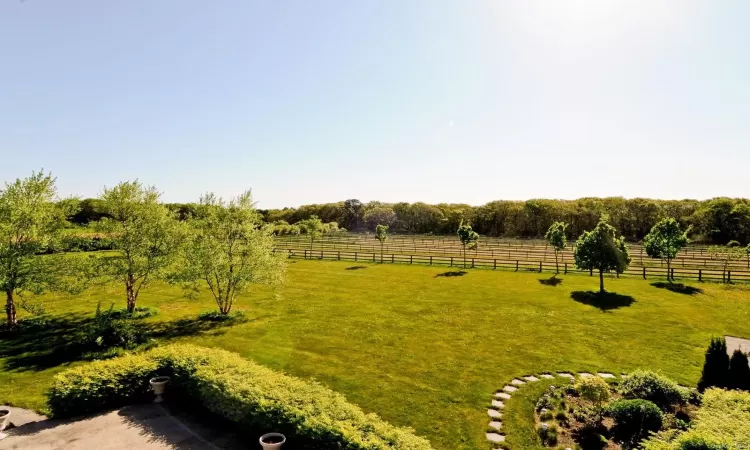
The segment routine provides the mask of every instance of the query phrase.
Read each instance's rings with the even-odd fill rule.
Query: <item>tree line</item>
[[[569,200],[534,199],[526,201],[494,201],[481,206],[462,204],[392,203],[374,202],[364,203],[355,199],[332,203],[304,205],[296,208],[258,210],[265,222],[276,224],[282,234],[285,226],[289,233],[296,233],[293,225],[315,216],[325,223],[334,223],[347,230],[358,232],[374,232],[378,224],[387,225],[392,232],[420,234],[453,234],[462,223],[471,225],[474,231],[482,235],[533,238],[543,237],[549,226],[558,221],[567,223],[566,236],[571,238],[595,227],[603,214],[608,214],[609,222],[629,241],[641,241],[654,225],[664,218],[673,218],[684,228],[691,227],[693,241],[723,244],[733,240],[745,244],[750,243],[750,200],[741,198],[716,198],[708,200],[659,200],[642,198],[628,199],[616,197]],[[81,208],[70,219],[72,223],[83,224],[98,220],[106,215],[98,199],[86,199],[81,202]],[[196,203],[164,205],[182,219],[195,215]]]

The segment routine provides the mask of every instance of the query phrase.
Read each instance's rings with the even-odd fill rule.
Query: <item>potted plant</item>
[[[10,415],[11,415],[11,411],[8,409],[0,409],[0,440],[8,436],[7,435],[1,432],[7,427]]]
[[[268,433],[261,436],[260,441],[261,446],[265,450],[279,450],[286,440],[285,435],[278,433]]]
[[[164,401],[162,396],[164,393],[166,384],[170,381],[170,377],[166,376],[160,376],[153,378],[149,381],[153,391],[156,396],[153,403],[160,403]]]

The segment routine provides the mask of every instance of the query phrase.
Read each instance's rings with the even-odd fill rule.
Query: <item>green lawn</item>
[[[613,297],[608,309],[599,309],[584,295],[570,293],[597,288],[597,277],[566,275],[558,285],[540,283],[543,274],[474,270],[463,276],[441,277],[449,268],[395,265],[357,264],[365,268],[347,271],[354,264],[341,262],[297,261],[290,264],[287,283],[275,292],[265,288],[238,302],[237,307],[246,311],[251,320],[238,326],[205,329],[201,323],[188,321],[174,327],[177,319],[191,318],[213,306],[209,298],[186,301],[176,287],[158,284],[141,293],[140,304],[158,306],[160,315],[146,320],[147,326],[160,328],[164,340],[180,340],[231,350],[266,365],[298,376],[315,378],[347,396],[349,400],[395,424],[412,426],[439,449],[485,449],[486,409],[494,392],[513,377],[553,370],[629,372],[638,367],[660,370],[683,384],[695,384],[699,376],[704,351],[712,335],[750,336],[750,287],[709,284],[696,285],[704,292],[693,295],[672,292],[638,279],[607,279],[607,288],[623,296]],[[0,401],[38,409],[45,407],[43,394],[53,374],[65,367],[54,365],[71,359],[64,351],[65,338],[76,333],[80,319],[93,315],[97,299],[124,307],[124,295],[114,290],[90,292],[78,298],[46,297],[48,311],[72,321],[72,328],[62,334],[53,327],[25,341],[7,340],[0,342],[0,351],[5,370],[0,373]]]

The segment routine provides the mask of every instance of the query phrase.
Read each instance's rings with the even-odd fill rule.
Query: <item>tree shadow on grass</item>
[[[677,293],[687,295],[693,295],[703,293],[702,289],[695,287],[686,285],[679,283],[656,282],[650,284],[656,288],[665,289]]]
[[[5,358],[4,370],[39,371],[77,361],[103,358],[117,356],[110,351],[115,348],[103,349],[94,348],[84,343],[94,318],[71,314],[47,317],[42,320],[29,321],[12,332],[4,331],[0,332],[0,357]],[[239,320],[229,320],[220,322],[202,320],[196,317],[164,322],[137,322],[137,326],[142,328],[147,338],[169,339],[200,334],[213,331],[213,335],[224,333],[227,328],[243,322]]]
[[[365,269],[368,267],[364,266],[350,266],[352,267],[347,267],[345,270],[351,271]]]
[[[595,307],[605,312],[611,310],[631,306],[635,301],[634,297],[607,292],[603,293],[590,291],[575,291],[571,293],[571,297],[574,301]]]
[[[435,278],[440,277],[458,277],[466,275],[468,272],[461,270],[457,270],[459,271],[450,271],[435,275]]]
[[[562,283],[563,281],[564,280],[558,278],[556,277],[558,276],[554,275],[548,279],[540,279],[538,280],[541,284],[549,286],[555,287]]]
[[[79,343],[85,336],[92,318],[71,314],[61,316],[50,317],[43,320],[23,321],[17,330],[11,331],[3,331],[0,335],[0,356],[5,358],[5,370],[39,371],[81,359],[82,352]]]
[[[225,320],[221,321],[201,319],[197,317],[189,318],[180,319],[168,322],[157,322],[150,325],[147,332],[148,336],[153,338],[168,339],[180,337],[196,335],[216,330],[212,335],[217,335],[224,334],[228,328],[248,321],[246,320]]]

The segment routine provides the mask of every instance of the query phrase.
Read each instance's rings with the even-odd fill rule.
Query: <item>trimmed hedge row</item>
[[[74,368],[56,375],[48,396],[48,405],[54,417],[79,415],[138,402],[148,398],[148,379],[156,374],[173,376],[169,389],[175,395],[196,402],[211,412],[242,427],[260,432],[273,431],[284,433],[295,447],[315,449],[375,450],[382,449],[427,450],[432,448],[426,439],[416,436],[411,429],[394,427],[373,414],[366,414],[358,407],[348,402],[345,397],[315,382],[306,381],[274,371],[247,360],[234,353],[191,345],[177,344],[157,348],[141,354],[130,355]]]

